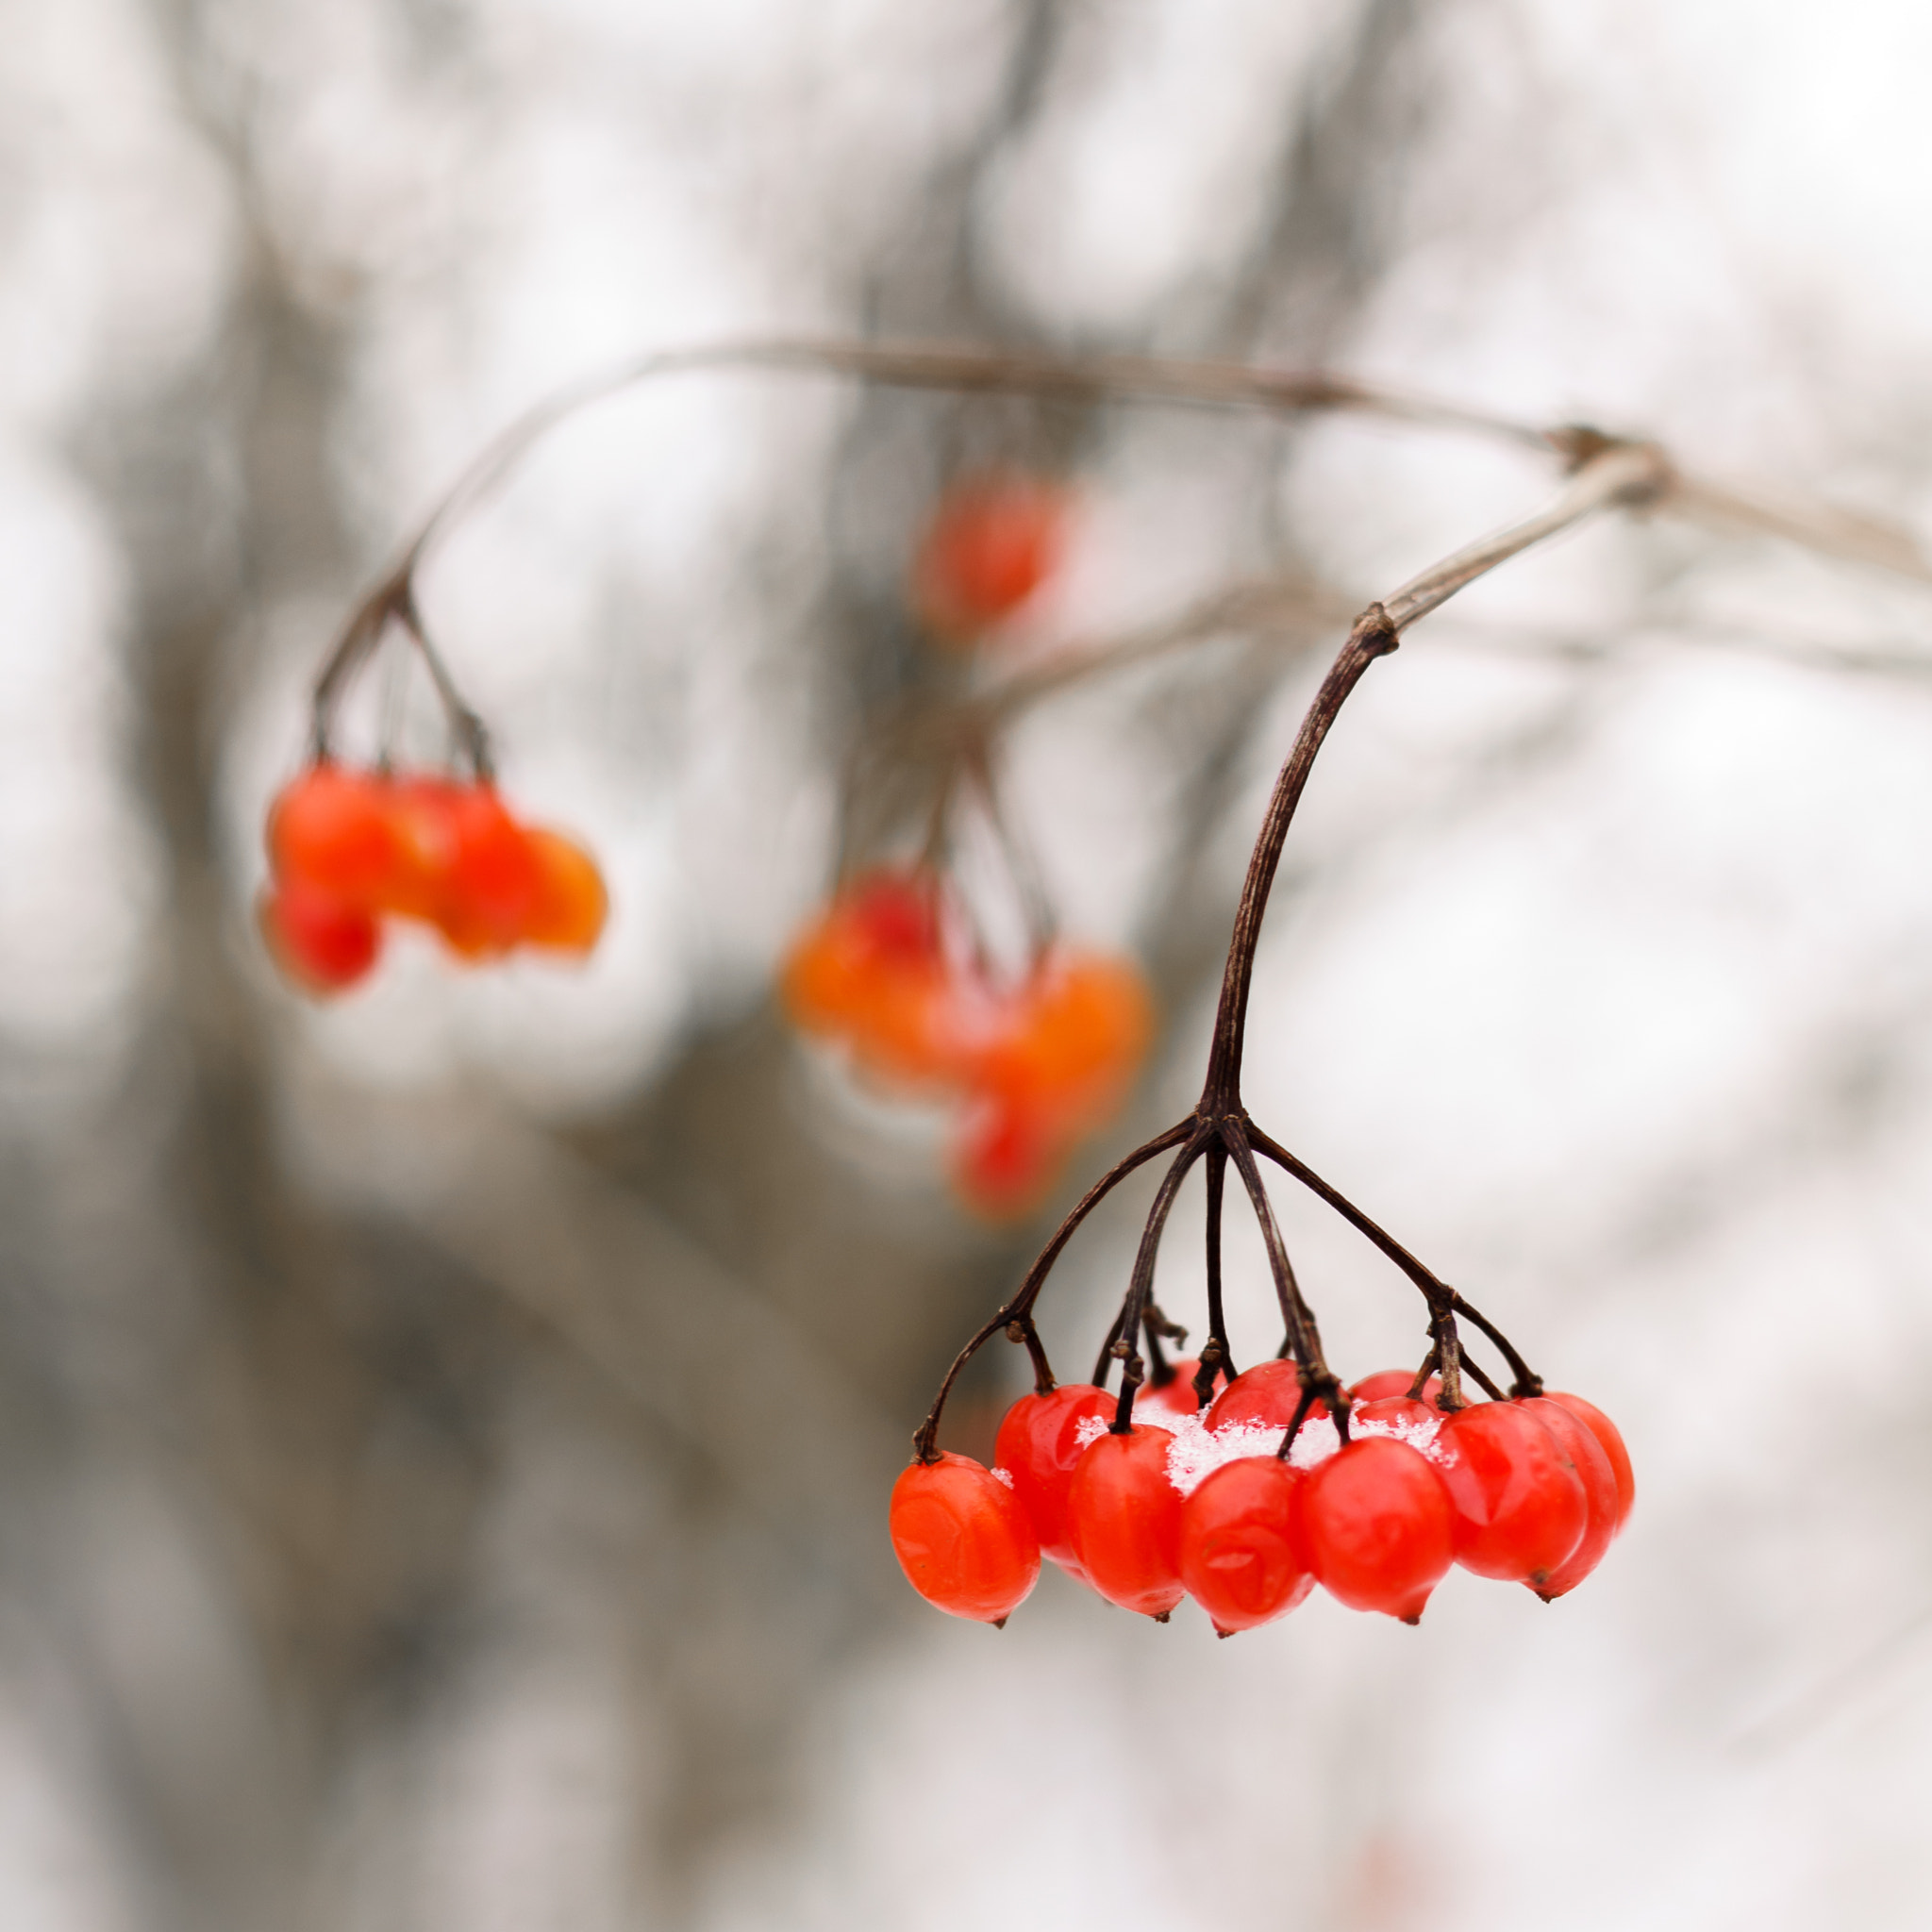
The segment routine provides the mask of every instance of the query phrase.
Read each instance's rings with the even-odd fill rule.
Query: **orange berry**
[[[283,974],[300,990],[317,998],[330,996],[363,978],[375,965],[381,947],[381,933],[375,918],[364,908],[350,905],[300,876],[288,877],[262,893],[258,905],[258,920],[267,946]]]
[[[539,890],[523,936],[533,945],[588,955],[601,934],[608,914],[608,894],[596,862],[584,848],[565,837],[538,827],[524,834],[538,869]]]
[[[959,1059],[958,1007],[954,988],[942,967],[912,964],[879,974],[863,1010],[856,1017],[848,1037],[858,1067],[886,1082],[907,1087],[947,1086],[957,1075]]]
[[[840,891],[823,914],[796,940],[783,970],[782,995],[794,1023],[813,1033],[841,1033],[865,1012],[882,981],[905,975],[908,967],[932,968],[940,963],[940,937],[935,882],[924,875],[877,873],[859,878]]]
[[[996,1029],[979,1057],[974,1075],[983,1087],[1038,1113],[1066,1139],[1075,1139],[1101,1124],[1118,1106],[1144,1057],[1152,1033],[1152,1001],[1141,974],[1129,962],[1095,955],[1050,956],[1034,979],[1015,996],[1008,1024]]]
[[[923,537],[911,573],[912,602],[921,620],[941,638],[968,642],[1018,609],[1058,568],[1065,551],[1068,498],[1064,490],[1037,480],[1015,476],[990,476],[954,486],[942,497]]]
[[[794,944],[782,974],[782,993],[788,1011],[802,1030],[847,1041],[862,1068],[888,1080],[921,1084],[957,1079],[962,1059],[968,1001],[962,1001],[941,953],[937,886],[929,875],[876,873],[848,885]]]

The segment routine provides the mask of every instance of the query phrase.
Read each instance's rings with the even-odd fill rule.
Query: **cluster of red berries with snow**
[[[523,944],[581,956],[594,945],[606,920],[607,895],[596,863],[582,847],[560,834],[519,823],[491,783],[347,767],[322,759],[284,788],[271,807],[266,829],[272,878],[258,908],[261,928],[274,958],[292,984],[318,998],[339,992],[367,976],[381,956],[384,918],[419,921],[435,928],[454,954],[467,961],[495,958]]]
[[[1030,1593],[1045,1556],[1115,1605],[1163,1620],[1191,1594],[1224,1636],[1256,1627],[1292,1610],[1319,1583],[1342,1605],[1414,1622],[1453,1563],[1486,1578],[1524,1583],[1547,1601],[1567,1593],[1594,1570],[1627,1517],[1635,1492],[1629,1458],[1614,1424],[1582,1397],[1558,1393],[1485,1402],[1444,1413],[1434,1377],[1413,1397],[1408,1371],[1374,1374],[1349,1391],[1346,1441],[1321,1402],[1306,1401],[1296,1363],[1279,1359],[1235,1377],[1202,1414],[1185,1364],[1163,1387],[1143,1389],[1123,1431],[1115,1394],[1091,1384],[1056,1386],[1020,1398],[1000,1424],[993,1470],[956,1453],[911,1464],[892,1492],[890,1531],[901,1564],[917,1591],[952,1615],[999,1624]]]

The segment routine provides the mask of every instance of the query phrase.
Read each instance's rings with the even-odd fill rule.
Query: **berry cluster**
[[[924,534],[912,569],[911,587],[913,608],[930,632],[945,641],[971,646],[986,632],[1014,614],[1059,567],[1066,549],[1070,501],[1064,489],[1019,475],[992,475],[954,485],[941,499]]]
[[[466,961],[498,958],[522,944],[583,955],[594,945],[606,918],[607,896],[597,866],[583,847],[554,832],[520,824],[489,782],[459,782],[444,776],[350,770],[325,758],[283,789],[270,810],[266,837],[273,878],[258,906],[261,929],[277,964],[294,984],[318,997],[337,992],[365,977],[379,958],[385,916],[428,924]]]
[[[803,1030],[844,1044],[863,1073],[900,1090],[928,1092],[963,1102],[951,1158],[955,1182],[967,1203],[994,1217],[1024,1212],[1051,1186],[1073,1148],[1112,1112],[1138,1068],[1151,1035],[1151,1004],[1141,976],[1128,961],[1058,946],[1047,948],[1021,980],[1002,984],[981,961],[948,946],[943,894],[934,873],[876,871],[850,882],[795,942],[783,973],[783,996],[791,1018]]]
[[[1524,1583],[1547,1601],[1565,1594],[1594,1569],[1627,1518],[1635,1491],[1629,1460],[1615,1424],[1582,1397],[1550,1393],[1443,1410],[1438,1380],[1410,1394],[1417,1378],[1399,1371],[1372,1376],[1348,1391],[1345,1435],[1308,1391],[1296,1363],[1266,1362],[1229,1382],[1202,1416],[1185,1368],[1161,1389],[1143,1388],[1123,1430],[1116,1396],[1094,1384],[1051,1387],[1020,1398],[1002,1421],[992,1469],[955,1453],[913,1464],[899,1478],[891,1506],[891,1534],[902,1567],[919,1593],[953,1615],[1000,1624],[1031,1591],[1044,1555],[1114,1604],[1164,1621],[1185,1594],[1193,1596],[1224,1637],[1274,1621],[1303,1601],[1318,1581],[1341,1604],[1414,1622],[1453,1562],[1483,1577]]]

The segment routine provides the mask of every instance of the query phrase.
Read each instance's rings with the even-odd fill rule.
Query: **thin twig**
[[[1012,1321],[1029,1317],[1053,1265],[1080,1224],[1118,1183],[1148,1160],[1189,1137],[1194,1124],[1190,1119],[1130,1152],[1087,1191],[1034,1263],[1016,1296],[965,1345],[949,1369],[924,1422],[912,1439],[919,1461],[929,1463],[937,1458],[936,1439],[944,1403],[958,1374],[977,1350]]]
[[[1208,1150],[1205,1176],[1207,1194],[1206,1224],[1206,1279],[1208,1334],[1194,1384],[1198,1402],[1205,1407],[1218,1374],[1231,1381],[1237,1373],[1226,1330],[1224,1305],[1222,1240],[1224,1177],[1227,1156],[1225,1148],[1218,1142]]]
[[[1151,1296],[1152,1282],[1161,1234],[1183,1180],[1210,1141],[1212,1129],[1198,1124],[1163,1178],[1147,1216],[1132,1273],[1115,1349],[1124,1343],[1127,1352],[1123,1358],[1123,1380],[1112,1428],[1116,1434],[1131,1430],[1134,1401],[1142,1378],[1143,1364],[1136,1351],[1143,1317]]]
[[[1263,1237],[1284,1322],[1295,1343],[1295,1355],[1304,1390],[1316,1391],[1326,1399],[1344,1442],[1347,1439],[1347,1425],[1338,1382],[1324,1360],[1316,1320],[1301,1292],[1254,1156],[1239,1123],[1223,1123],[1222,1139],[1246,1190]]]

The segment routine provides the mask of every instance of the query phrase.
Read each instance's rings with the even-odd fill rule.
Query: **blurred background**
[[[632,392],[560,429],[433,561],[423,600],[525,810],[586,835],[607,862],[615,913],[593,962],[464,972],[406,941],[369,989],[318,1009],[277,984],[252,928],[265,803],[304,757],[306,688],[347,607],[464,460],[537,395],[646,348],[750,331],[912,336],[1320,364],[1512,415],[1657,435],[1690,467],[1932,526],[1926,10],[1651,0],[946,0],[661,6],[614,0],[13,0],[0,58],[0,1920],[13,1932],[954,1928],[1918,1926],[1931,1870],[1919,1778],[1932,1776],[1932,598],[1905,583],[1665,520],[1607,522],[1510,568],[1417,629],[1343,715],[1291,841],[1259,964],[1247,1089],[1254,1113],[1625,1427],[1641,1500],[1604,1572],[1557,1607],[1455,1574],[1417,1631],[1321,1602],[1227,1645],[1191,1609],[1158,1629],[1048,1577],[1002,1635],[939,1617],[904,1586],[884,1536],[885,1496],[946,1358],[1008,1291],[1083,1177],[1192,1103],[1236,888],[1269,781],[1340,625],[1240,627],[1037,707],[1006,748],[1007,791],[1069,933],[1144,960],[1167,1024],[1142,1088],[1037,1226],[989,1229],[947,1195],[939,1115],[863,1092],[776,1014],[774,968],[832,876],[845,763],[885,715],[942,687],[904,612],[905,564],[931,491],[961,459],[1053,460],[1079,478],[1075,554],[1015,649],[1124,634],[1254,578],[1355,607],[1548,492],[1550,465],[1474,441],[1375,425],[897,394],[812,376],[701,375]],[[1421,1311],[1392,1270],[1285,1189],[1279,1207],[1338,1368],[1351,1375],[1418,1358]],[[1042,1310],[1047,1345],[1080,1374],[1122,1286],[1146,1190],[1128,1188],[1071,1252]],[[1236,1343],[1273,1352],[1259,1243],[1229,1214]],[[1162,1268],[1162,1301],[1199,1330],[1199,1192],[1189,1190]],[[980,1445],[1023,1373],[1003,1345],[961,1390],[956,1441]]]

